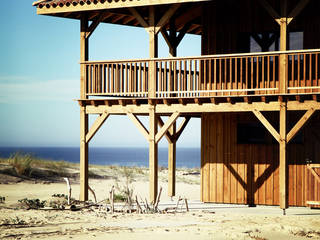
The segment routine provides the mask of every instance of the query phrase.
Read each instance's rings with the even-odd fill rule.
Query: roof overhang
[[[61,13],[68,13],[77,12],[92,11],[113,9],[150,6],[171,4],[180,3],[187,3],[204,2],[209,0],[41,0],[33,3],[33,5],[37,7],[37,14],[42,15],[55,15]]]

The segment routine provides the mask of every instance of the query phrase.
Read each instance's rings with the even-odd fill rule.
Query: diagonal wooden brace
[[[140,120],[133,114],[129,112],[128,111],[127,115],[129,118],[136,126],[145,138],[148,142],[149,140],[149,133],[148,131]]]
[[[261,112],[255,109],[254,111],[253,109],[253,112],[255,115],[266,128],[276,140],[280,143],[280,136],[279,134],[269,122],[263,115]]]
[[[95,121],[91,127],[89,131],[86,135],[86,143],[90,143],[89,142],[95,134],[106,120],[110,114],[105,112],[106,113],[101,114]]]
[[[287,143],[289,143],[301,129],[306,123],[308,121],[315,111],[316,110],[312,108],[310,109],[309,109],[295,125],[290,131],[287,135]]]
[[[167,121],[156,135],[155,140],[155,141],[157,144],[160,140],[165,134],[172,125],[176,120],[179,116],[180,114],[180,112],[174,112],[169,118]]]

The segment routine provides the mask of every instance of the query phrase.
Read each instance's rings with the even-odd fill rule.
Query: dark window
[[[263,125],[259,123],[238,123],[237,130],[237,143],[240,144],[266,144],[267,142],[267,131]]]

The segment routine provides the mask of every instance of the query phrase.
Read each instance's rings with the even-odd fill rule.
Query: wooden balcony
[[[134,98],[187,98],[219,96],[223,97],[232,96],[278,95],[294,95],[314,93],[320,93],[320,49],[312,50],[239,54],[215,55],[195,57],[144,59],[137,60],[89,61],[80,63],[85,65],[86,73],[85,86],[86,96],[101,96],[121,98],[127,97]]]

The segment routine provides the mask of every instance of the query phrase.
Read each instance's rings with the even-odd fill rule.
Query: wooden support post
[[[279,192],[280,192],[279,196],[280,208],[284,210],[289,207],[288,206],[288,183],[287,181],[288,171],[286,151],[287,139],[286,141],[287,136],[286,131],[287,124],[286,123],[286,119],[287,107],[285,102],[281,102],[280,105],[280,133],[279,154],[279,162],[280,160],[279,169]]]
[[[286,51],[287,49],[287,39],[288,41],[287,34],[287,24],[288,26],[287,17],[287,0],[283,0],[282,2],[281,0],[281,17],[279,22],[280,26],[280,51]],[[280,54],[279,61],[280,68],[279,71],[279,79],[280,93],[282,94],[286,94],[287,92],[288,83],[287,70],[288,65],[287,56],[286,54]]]
[[[150,6],[149,9],[149,32],[148,30],[149,36],[149,57],[152,58],[157,58],[158,56],[158,36],[155,29],[155,15],[154,6]],[[149,77],[148,92],[149,98],[153,98],[156,97],[156,66],[155,61],[151,60],[150,62],[149,60]]]
[[[88,132],[88,116],[86,113],[86,106],[81,106],[80,109],[80,201],[84,201],[88,200],[88,144],[86,141],[86,136]],[[80,32],[81,30],[80,39],[80,62],[87,61],[88,59],[88,40],[86,37],[88,26],[88,20],[85,18],[81,19],[81,23]],[[86,70],[85,65],[82,64],[80,68],[80,93],[81,99],[86,99]]]
[[[171,196],[175,196],[175,188],[176,180],[175,182],[176,176],[176,139],[174,138],[172,142],[168,142],[168,196],[173,197]],[[170,127],[169,132],[172,136],[175,136],[176,132],[176,123],[175,123]]]
[[[285,54],[280,54],[279,61],[280,65],[279,74],[280,80],[279,78],[280,92],[281,94],[285,94],[287,93],[288,83],[288,76],[287,78],[288,72],[287,74],[288,62],[287,55]],[[280,19],[280,51],[286,51],[287,49],[287,19],[288,18],[284,17]]]
[[[157,197],[158,183],[158,145],[155,138],[156,138],[157,128],[157,117],[155,111],[155,106],[151,105],[149,107],[149,138],[149,190],[150,202],[156,203],[155,202]]]

